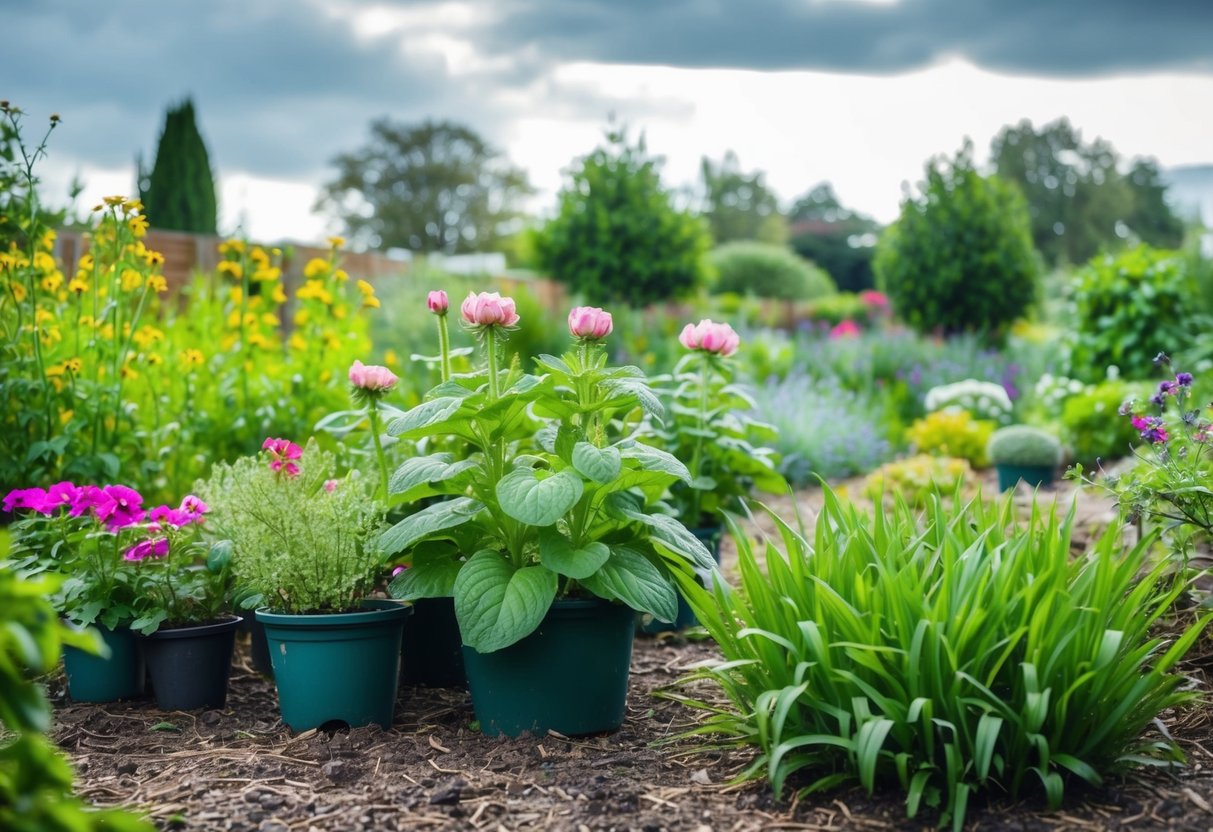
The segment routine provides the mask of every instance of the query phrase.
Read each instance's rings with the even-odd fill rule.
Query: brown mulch
[[[487,738],[472,729],[474,714],[466,691],[402,687],[393,729],[375,727],[294,734],[279,721],[273,684],[250,670],[246,645],[240,646],[225,710],[164,713],[148,701],[98,706],[68,704],[57,681],[50,686],[57,705],[54,738],[76,762],[79,794],[97,804],[131,806],[147,812],[160,829],[290,832],[378,830],[765,830],[932,829],[938,818],[926,812],[911,823],[896,791],[871,797],[854,788],[777,803],[764,783],[729,784],[752,758],[751,751],[697,751],[695,741],[679,740],[658,746],[696,724],[699,715],[678,703],[652,694],[683,676],[694,663],[719,656],[711,643],[674,636],[637,640],[633,655],[628,711],[623,728],[610,736],[572,739],[552,735],[514,739]],[[1188,757],[1188,767],[1174,770],[1140,770],[1098,789],[1068,787],[1065,808],[1050,814],[1040,798],[970,803],[968,829],[1005,831],[1139,829],[1213,830],[1213,706],[1166,714],[1159,729],[1174,737]],[[1213,642],[1207,636],[1188,670],[1206,692],[1213,669]]]

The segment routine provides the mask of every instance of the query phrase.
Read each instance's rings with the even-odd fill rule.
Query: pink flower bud
[[[495,292],[470,293],[461,306],[461,313],[464,321],[473,326],[480,327],[494,326],[511,327],[515,326],[519,320],[514,300],[508,297],[504,298]]]
[[[392,390],[398,380],[397,376],[386,367],[375,365],[365,365],[359,360],[355,360],[349,371],[349,380],[354,387],[368,391],[376,392]]]
[[[449,306],[449,302],[447,294],[444,290],[435,290],[428,293],[427,300],[427,304],[430,311],[436,315],[441,316],[446,316]]]
[[[583,306],[572,308],[567,319],[570,332],[574,337],[586,340],[600,340],[610,334],[613,329],[613,322],[611,314],[598,307]]]
[[[716,323],[707,318],[696,324],[687,324],[679,335],[679,341],[686,349],[703,351],[726,357],[733,355],[740,345],[740,337],[728,323]]]

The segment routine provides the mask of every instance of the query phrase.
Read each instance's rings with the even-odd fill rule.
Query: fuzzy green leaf
[[[557,575],[542,566],[529,566],[516,570],[506,557],[492,550],[482,550],[474,555],[461,569],[454,585],[455,607],[464,644],[482,653],[492,652],[513,644],[530,634],[537,628],[549,610],[557,589]]]
[[[525,468],[517,468],[498,481],[496,493],[502,511],[519,522],[534,526],[548,526],[553,524],[576,504],[583,492],[582,480],[574,473],[566,470],[541,479],[535,470]]]

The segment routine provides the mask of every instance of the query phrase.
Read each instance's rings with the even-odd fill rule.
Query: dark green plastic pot
[[[462,642],[452,597],[439,598],[419,599],[412,603],[413,614],[403,634],[401,660],[401,680],[403,684],[444,688],[465,688],[467,684],[463,661]]]
[[[679,631],[698,625],[698,620],[683,596],[679,591],[678,596],[678,611],[675,621],[671,623],[663,622],[649,615],[641,615],[641,631],[646,634],[654,634],[664,632]],[[722,525],[699,527],[690,530],[710,551],[718,566],[721,560],[720,550],[724,529]]]
[[[108,651],[108,657],[97,656],[70,646],[65,647],[63,655],[69,695],[73,701],[84,703],[102,703],[141,697],[145,692],[146,669],[136,636],[129,628],[123,627],[112,630],[98,625],[93,628],[99,633]]]
[[[229,620],[203,625],[159,630],[142,638],[142,646],[158,708],[165,710],[219,709],[225,706],[236,632],[241,619],[234,616]]]
[[[256,618],[264,624],[284,723],[297,732],[331,723],[343,723],[353,728],[376,723],[388,729],[392,723],[398,684],[402,629],[412,609],[393,600],[366,600],[361,612],[303,615],[278,614],[263,609],[256,612]]]
[[[603,733],[618,729],[624,718],[635,616],[629,607],[596,599],[582,600],[557,600],[536,631],[518,643],[491,653],[481,653],[464,645],[464,661],[475,712],[483,734],[517,736],[527,731],[540,737],[550,729],[569,736]]]
[[[1051,466],[1026,466],[998,464],[997,469],[1000,492],[1015,488],[1021,480],[1029,487],[1034,488],[1044,485],[1050,485],[1053,481],[1055,469]]]

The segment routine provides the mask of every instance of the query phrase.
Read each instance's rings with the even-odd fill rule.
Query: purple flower
[[[48,495],[45,489],[39,488],[32,488],[28,489],[19,489],[9,492],[3,499],[2,505],[4,512],[12,512],[19,509],[28,509],[44,514],[51,514],[52,508],[48,503]]]
[[[63,481],[52,486],[47,493],[47,508],[52,511],[59,508],[73,506],[80,490],[71,481]]]
[[[94,509],[98,520],[104,522],[111,532],[142,522],[146,514],[141,508],[143,499],[139,492],[126,486],[118,485],[108,485],[103,490],[107,499]]]
[[[1174,394],[1179,385],[1174,381],[1167,380],[1159,383],[1158,388],[1158,392],[1159,396],[1170,395]]]
[[[152,509],[147,518],[152,522],[161,527],[165,525],[177,528],[187,525],[194,521],[195,515],[167,505],[161,505]]]
[[[1192,373],[1182,372],[1176,375],[1176,384],[1181,387],[1190,387],[1193,382],[1193,377]]]
[[[87,485],[79,488],[73,500],[69,515],[74,516],[79,516],[109,501],[108,497],[102,488],[94,485]]]
[[[1142,439],[1152,444],[1159,444],[1164,443],[1169,439],[1163,420],[1159,417],[1136,417],[1132,420],[1133,428],[1138,429]]]

